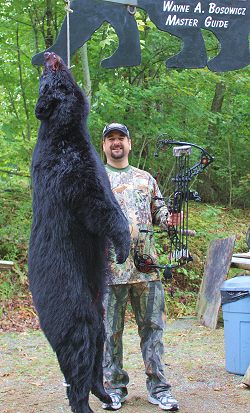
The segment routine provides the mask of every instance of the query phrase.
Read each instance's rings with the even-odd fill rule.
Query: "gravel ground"
[[[165,336],[165,350],[166,374],[171,384],[174,396],[180,401],[180,413],[217,413],[221,412],[234,413],[245,413],[250,412],[250,390],[241,388],[240,384],[242,377],[227,373],[225,369],[223,334],[223,328],[211,330],[199,325],[192,318],[184,318],[168,324]],[[38,331],[28,331],[21,333],[1,333],[0,338],[0,413],[71,413],[65,395],[65,390],[62,384],[63,379],[55,357],[42,333]],[[128,323],[125,330],[124,341],[124,366],[130,375],[129,396],[121,411],[125,413],[152,413],[161,411],[158,406],[154,406],[148,403],[145,387],[145,377],[136,328],[133,323]],[[91,395],[91,406],[95,413],[103,412],[100,401]]]

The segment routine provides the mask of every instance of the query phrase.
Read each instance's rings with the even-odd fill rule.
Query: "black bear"
[[[34,151],[32,163],[33,197],[33,219],[29,251],[29,281],[34,303],[38,313],[41,327],[56,354],[67,385],[67,393],[72,411],[76,413],[90,413],[89,400],[90,391],[104,402],[110,403],[110,398],[105,392],[103,386],[102,361],[104,334],[102,301],[105,275],[108,271],[106,263],[108,256],[109,244],[113,243],[118,263],[124,262],[129,252],[130,244],[130,236],[128,224],[112,192],[104,167],[91,143],[86,124],[88,111],[88,106],[85,96],[74,80],[61,58],[54,53],[46,53],[44,71],[40,81],[39,98],[35,109],[36,116],[41,122],[37,143]]]

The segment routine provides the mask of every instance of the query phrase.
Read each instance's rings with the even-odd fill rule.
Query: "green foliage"
[[[240,178],[238,187],[234,187],[233,190],[234,199],[236,200],[236,204],[242,205],[244,207],[248,206],[248,201],[250,198],[250,174],[248,174]],[[246,161],[249,162],[249,161],[250,160]]]
[[[112,27],[105,22],[88,43],[89,66],[92,84],[92,108],[89,120],[89,127],[94,144],[99,150],[101,133],[105,123],[115,120],[127,123],[133,138],[132,164],[153,172],[160,172],[162,183],[169,174],[166,160],[157,163],[152,155],[156,138],[162,133],[168,133],[170,137],[193,142],[209,149],[217,158],[206,180],[206,194],[202,194],[204,201],[244,207],[250,207],[249,186],[248,145],[250,137],[249,128],[249,67],[238,71],[222,73],[212,73],[208,69],[190,70],[183,69],[173,70],[166,69],[165,60],[179,51],[182,45],[179,39],[157,29],[144,12],[138,11],[136,16],[140,33],[142,52],[142,63],[140,67],[106,70],[101,68],[99,63],[102,59],[111,55],[117,47],[118,39]],[[0,97],[3,110],[0,114],[0,138],[1,142],[0,165],[0,179],[6,179],[6,175],[2,177],[1,170],[11,169],[27,174],[39,124],[34,115],[34,110],[38,89],[38,78],[42,69],[31,66],[31,57],[53,42],[59,31],[65,12],[62,2],[58,0],[36,0],[32,2],[13,0],[3,3],[0,14]],[[202,30],[210,59],[218,53],[219,47],[217,39],[210,31]],[[73,73],[80,85],[84,84],[80,53],[73,58]],[[221,110],[215,112],[212,108],[212,101],[217,99],[216,86],[223,83],[225,88]],[[200,177],[199,186],[204,187],[204,177]]]
[[[1,212],[0,219],[0,260],[14,261],[14,269],[10,272],[4,272],[0,273],[0,301],[3,302],[7,299],[10,299],[21,294],[27,294],[27,259],[28,243],[31,221],[31,201],[29,183],[28,179],[18,178],[13,176],[11,181],[11,179],[1,183],[0,198],[0,208]],[[1,305],[0,310],[1,313]]]
[[[166,298],[168,315],[171,317],[194,315],[197,297],[203,275],[206,256],[209,243],[214,239],[225,238],[231,235],[236,235],[235,252],[247,252],[246,235],[250,220],[250,210],[229,209],[221,206],[199,204],[192,202],[190,208],[189,226],[196,231],[196,237],[189,237],[189,250],[194,260],[186,266],[173,271],[173,278],[172,282],[166,284],[165,294]],[[160,254],[159,262],[162,264],[168,264],[168,255],[164,252],[168,249],[163,244],[167,246],[169,242],[166,236],[160,234],[156,234],[156,246],[158,254]],[[238,273],[238,269],[231,271],[234,275]],[[171,295],[172,291],[173,297]]]
[[[8,300],[13,298],[17,293],[18,295],[19,287],[18,283],[14,282],[13,277],[11,273],[6,273],[8,274],[4,274],[0,275],[0,302],[3,302],[4,300]],[[0,318],[1,316],[1,306],[0,308]]]
[[[16,182],[12,182],[8,189],[1,189],[0,206],[1,211],[0,220],[0,260],[14,261],[14,267],[12,272],[0,274],[0,300],[9,299],[27,289],[27,257],[28,243],[31,221],[31,199],[28,185],[19,180],[19,187]]]
[[[191,292],[183,291],[176,286],[173,290],[173,296],[171,295],[172,289],[167,287],[165,290],[165,300],[167,316],[168,319],[194,315],[195,313],[195,308],[197,300],[197,295],[195,292]]]

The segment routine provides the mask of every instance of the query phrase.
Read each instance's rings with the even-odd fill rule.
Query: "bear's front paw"
[[[118,264],[121,264],[125,262],[128,257],[130,249],[130,245],[126,243],[123,243],[123,245],[121,245],[115,249],[116,253],[116,260]]]
[[[115,249],[116,258],[117,264],[121,264],[125,262],[130,252],[130,233],[129,228],[126,221],[123,226],[122,226],[115,231],[114,232],[111,237],[111,240]]]
[[[116,255],[116,262],[119,264],[123,264],[126,260],[128,256],[128,254],[125,254],[121,251],[118,252],[117,250]]]

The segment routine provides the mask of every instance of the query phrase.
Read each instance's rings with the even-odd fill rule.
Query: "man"
[[[103,404],[103,408],[107,410],[116,410],[120,409],[128,394],[127,387],[129,380],[128,374],[123,369],[123,361],[122,338],[126,306],[129,297],[134,312],[141,341],[140,343],[147,379],[148,401],[164,410],[178,410],[179,406],[177,401],[172,396],[170,390],[171,386],[167,381],[164,374],[164,364],[162,360],[163,352],[163,334],[165,317],[164,302],[164,290],[157,271],[147,273],[139,272],[136,268],[133,260],[135,248],[138,248],[138,241],[140,234],[140,229],[152,229],[154,224],[158,224],[164,227],[177,224],[180,218],[179,214],[170,215],[163,201],[159,200],[162,196],[155,180],[148,172],[129,166],[129,154],[131,150],[131,140],[129,131],[125,125],[117,123],[112,123],[103,128],[103,150],[107,159],[106,170],[109,177],[113,192],[129,222],[131,235],[131,253],[124,264],[118,265],[111,260],[111,278],[104,298],[105,316],[106,340],[104,352],[104,384],[113,401],[111,405]],[[149,236],[142,243],[143,253],[149,254],[156,260],[156,252],[153,237]]]

